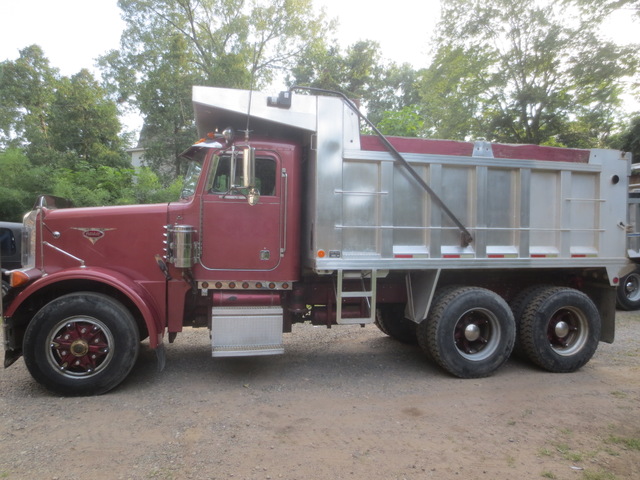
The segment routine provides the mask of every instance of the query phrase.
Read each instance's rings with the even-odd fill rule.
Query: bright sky
[[[68,76],[76,73],[83,68],[93,69],[96,58],[110,50],[118,47],[120,35],[125,23],[120,19],[120,11],[117,7],[117,0],[0,0],[0,61],[18,59],[20,50],[33,44],[39,44],[53,67],[59,68],[62,74]]]
[[[116,0],[0,0],[0,61],[17,59],[21,49],[33,44],[39,44],[52,65],[68,76],[76,73],[82,68],[93,69],[97,57],[112,49],[118,49],[120,35],[124,26]],[[325,6],[329,17],[339,19],[338,34],[344,45],[350,45],[359,40],[366,39],[378,41],[381,45],[383,57],[398,63],[409,62],[418,68],[428,65],[428,42],[439,16],[441,0],[396,0],[373,6],[371,0],[313,0],[316,7]],[[629,12],[621,12],[606,31],[622,41],[639,41],[637,34],[639,24],[631,25]]]
[[[73,75],[83,68],[93,69],[97,57],[119,46],[120,34],[124,26],[116,0],[0,0],[0,62],[18,58],[20,50],[33,44],[41,46],[52,67],[59,68],[63,75]],[[372,0],[313,0],[317,6],[326,5],[329,18],[339,17],[341,38],[347,46],[361,39],[375,40],[381,43],[384,57],[399,63],[411,62],[417,67],[425,66],[427,62],[427,41],[439,15],[439,0],[396,0],[391,3],[384,3],[379,7],[372,7]]]

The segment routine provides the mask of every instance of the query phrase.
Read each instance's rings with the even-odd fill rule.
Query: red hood
[[[42,237],[43,243],[36,263],[38,267],[42,266],[45,273],[53,273],[63,268],[79,267],[84,261],[86,267],[103,267],[126,272],[138,272],[132,277],[149,280],[163,278],[154,258],[156,254],[164,255],[164,227],[167,223],[167,204],[58,209],[54,210],[42,209]]]

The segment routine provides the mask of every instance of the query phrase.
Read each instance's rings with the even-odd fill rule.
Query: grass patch
[[[545,447],[543,447],[538,450],[538,454],[541,456],[552,456],[552,452],[549,448]]]
[[[617,398],[625,398],[628,396],[626,392],[620,391],[616,390],[618,391],[613,391],[612,390],[611,395]]]
[[[551,472],[547,471],[546,471],[541,474],[541,477],[551,479],[555,479],[557,478],[556,475]]]
[[[630,450],[636,450],[640,451],[640,438],[628,438],[611,435],[607,441],[617,445],[621,445],[626,448]]]
[[[583,480],[617,480],[618,478],[613,473],[601,471],[589,471],[585,470],[583,473]]]
[[[147,478],[153,479],[170,480],[175,480],[176,478],[173,472],[166,468],[160,468],[152,471],[147,474]]]
[[[555,445],[557,450],[562,456],[564,458],[570,461],[575,462],[579,462],[584,460],[583,454],[571,450],[568,444],[563,443],[559,443]]]

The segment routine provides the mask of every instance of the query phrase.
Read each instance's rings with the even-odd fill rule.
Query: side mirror
[[[230,186],[226,195],[231,193],[240,194],[247,198],[249,205],[253,206],[259,202],[260,194],[257,184],[255,171],[256,167],[256,160],[255,149],[247,145],[236,150],[234,146],[231,152],[229,169],[230,179]],[[242,154],[242,158],[240,160],[240,154]]]
[[[243,150],[243,186],[246,188],[250,188],[255,185],[255,148],[248,147]]]
[[[243,185],[247,190],[247,198],[249,205],[254,206],[259,202],[260,194],[258,188],[256,188],[255,167],[256,163],[255,148],[248,147],[243,150]]]

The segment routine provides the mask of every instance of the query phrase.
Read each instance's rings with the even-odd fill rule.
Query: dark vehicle
[[[622,310],[632,311],[640,309],[640,267],[636,267],[632,272],[624,276],[621,280],[617,290],[617,306]]]
[[[2,297],[8,290],[9,286],[8,279],[5,275],[5,272],[22,267],[21,257],[22,223],[0,222],[0,263],[2,274]]]

